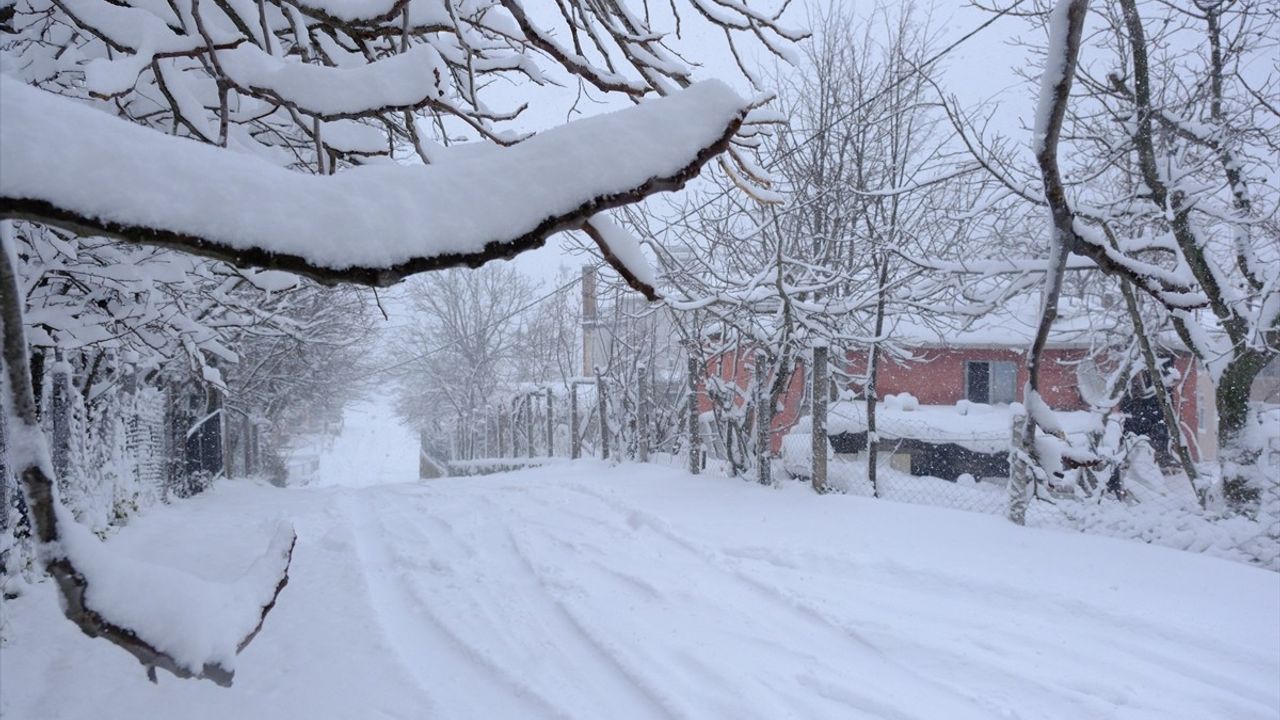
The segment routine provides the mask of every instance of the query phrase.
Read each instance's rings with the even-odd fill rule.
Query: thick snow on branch
[[[642,293],[651,300],[657,300],[655,287],[657,283],[652,265],[644,255],[639,241],[627,231],[615,223],[604,213],[590,219],[584,226],[584,230],[597,244],[606,260],[618,271],[632,288]]]
[[[541,244],[552,233],[577,227],[597,212],[640,200],[655,192],[679,188],[728,143],[747,111],[747,103],[720,81],[708,81],[622,111],[580,120],[542,133],[516,145],[440,166],[364,166],[321,177],[293,172],[254,157],[166,135],[4,77],[0,83],[5,122],[0,123],[0,217],[21,217],[139,242],[172,246],[236,262],[293,271],[323,279],[387,285],[410,273],[507,257]]]
[[[217,583],[166,567],[121,557],[107,550],[89,530],[75,521],[65,509],[58,507],[61,534],[58,553],[72,564],[83,586],[83,609],[126,632],[176,662],[178,669],[219,681],[229,683],[236,656],[256,634],[285,582],[296,535],[288,524],[280,522],[266,551],[233,583]]]
[[[449,72],[440,54],[433,46],[424,44],[398,55],[350,68],[337,68],[284,60],[270,55],[250,44],[217,54],[221,69],[240,87],[277,98],[309,114],[327,119],[368,116],[371,109],[417,108],[427,102],[441,100],[447,93],[443,79]]]

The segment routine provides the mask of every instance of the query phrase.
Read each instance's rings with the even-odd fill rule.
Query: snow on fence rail
[[[454,460],[446,463],[449,476],[463,476],[486,475],[568,461],[565,457],[520,457],[481,458],[466,460]]]
[[[829,420],[828,485],[838,492],[1003,516],[1008,508],[1008,453],[1012,436],[1012,416],[1007,410],[966,408],[970,425],[951,422],[939,429],[940,409],[934,408],[913,419],[914,408],[904,410],[901,405],[877,413],[877,482],[869,480],[865,412],[861,403],[837,403]],[[1072,484],[1038,488],[1028,510],[1028,525],[1074,530],[1197,552],[1280,571],[1280,502],[1265,499],[1255,516],[1229,512],[1221,503],[1202,509],[1183,475],[1162,469],[1150,444],[1141,441],[1133,446],[1122,470],[1118,488],[1096,489],[1090,494]],[[809,418],[803,418],[783,440],[781,463],[789,477],[809,481],[813,455]],[[1280,432],[1273,432],[1263,458],[1280,474]],[[1060,413],[1069,433],[1084,432],[1088,413]],[[1259,414],[1258,423],[1280,430],[1280,410]],[[1002,417],[1011,424],[999,441],[993,422]]]

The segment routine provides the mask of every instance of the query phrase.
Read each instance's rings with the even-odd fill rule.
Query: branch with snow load
[[[175,570],[112,556],[89,530],[80,524],[56,500],[56,478],[37,417],[22,316],[23,299],[18,288],[9,223],[5,223],[0,252],[0,321],[4,332],[2,349],[7,387],[5,412],[16,421],[11,427],[9,454],[23,489],[40,559],[61,593],[64,615],[90,637],[101,637],[126,650],[141,662],[154,682],[157,667],[180,677],[207,679],[226,687],[232,683],[235,657],[254,639],[287,584],[296,535],[288,524],[280,524],[266,552],[234,584],[215,583]]]
[[[1074,245],[1078,245],[1074,214],[1068,202],[1058,166],[1058,144],[1080,51],[1082,33],[1089,0],[1058,0],[1049,15],[1049,39],[1038,102],[1032,147],[1042,176],[1044,196],[1051,214],[1050,243],[1042,293],[1042,308],[1037,330],[1027,357],[1028,380],[1024,387],[1023,400],[1028,410],[1014,462],[1010,462],[1009,503],[1008,515],[1017,524],[1024,524],[1027,505],[1026,484],[1043,473],[1049,457],[1041,457],[1036,433],[1038,425],[1047,428],[1056,423],[1050,410],[1040,399],[1039,373],[1051,329],[1057,315],[1063,277]]]
[[[750,105],[720,81],[703,81],[673,95],[551,129],[510,147],[457,148],[430,166],[381,165],[356,167],[325,177],[294,172],[248,155],[171,136],[121,120],[84,105],[3,77],[0,81],[0,102],[6,108],[0,134],[0,218],[24,219],[131,242],[172,247],[236,264],[290,271],[324,282],[387,286],[415,273],[458,266],[475,266],[541,246],[554,233],[581,228],[592,215],[684,186],[708,161],[726,149]]]

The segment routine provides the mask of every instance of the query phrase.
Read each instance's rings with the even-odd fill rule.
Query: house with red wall
[[[1034,328],[1010,314],[996,314],[962,330],[937,331],[901,321],[890,334],[892,349],[881,353],[878,371],[877,450],[909,456],[911,473],[957,476],[967,463],[989,469],[1004,462],[1012,435],[1012,425],[1027,378],[1026,356]],[[1045,353],[1040,380],[1042,398],[1058,412],[1067,434],[1081,436],[1097,426],[1098,417],[1088,412],[1089,385],[1102,383],[1088,343],[1092,331],[1086,318],[1057,324]],[[835,453],[866,450],[865,401],[861,384],[867,372],[867,350],[855,349],[843,353],[835,369],[827,430]],[[1200,440],[1212,432],[1203,409],[1212,409],[1212,391],[1189,352],[1175,353],[1170,361],[1177,378],[1173,396],[1184,435],[1191,440],[1193,455],[1199,457]],[[1117,411],[1124,414],[1125,430],[1148,436],[1158,455],[1170,460],[1166,452],[1168,433],[1149,387],[1136,383]],[[797,364],[772,423],[771,442],[774,453],[780,452],[784,437],[798,427],[807,433],[808,395],[805,364]],[[754,370],[753,352],[747,349],[715,356],[707,364],[708,377],[748,389]],[[704,413],[712,408],[705,392],[700,399]],[[950,454],[933,450],[945,446]]]

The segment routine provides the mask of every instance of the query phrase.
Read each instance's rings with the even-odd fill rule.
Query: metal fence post
[[[649,424],[649,391],[647,365],[641,363],[638,368],[637,407],[637,436],[638,458],[640,462],[649,462],[649,435],[650,431]]]
[[[571,382],[570,387],[570,457],[577,460],[581,455],[580,418],[578,404],[578,382]]]
[[[700,436],[698,402],[698,394],[700,367],[691,345],[688,351],[688,390],[687,423],[689,463],[689,469],[692,474],[699,474],[701,467],[701,460],[700,453],[702,441]]]
[[[811,479],[813,489],[819,493],[829,492],[828,480],[827,455],[828,441],[826,428],[829,393],[828,366],[828,348],[824,345],[816,345],[813,349],[811,372],[811,438],[812,442]]]
[[[606,390],[600,368],[596,367],[595,372],[600,433],[601,458],[606,460],[610,458],[609,429],[607,417],[607,399]]]
[[[770,434],[773,413],[770,404],[771,395],[767,387],[768,375],[768,361],[766,353],[762,350],[756,352],[754,369],[755,379],[756,442],[757,480],[762,485],[771,485]]]
[[[554,411],[553,407],[554,397],[552,389],[549,386],[546,390],[546,425],[545,423],[547,458],[554,456]]]

